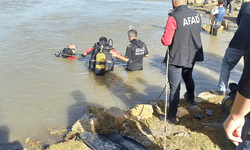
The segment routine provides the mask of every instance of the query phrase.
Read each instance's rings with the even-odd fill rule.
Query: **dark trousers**
[[[224,3],[225,10],[227,10],[228,4],[229,6],[229,13],[231,14],[233,12],[234,8],[235,0],[225,0]]]
[[[217,36],[218,29],[222,26],[220,25],[211,25],[210,34],[214,36]]]
[[[186,86],[187,94],[187,99],[190,100],[194,100],[194,95],[195,85],[192,76],[193,68],[195,64],[194,62],[193,64],[187,67],[182,67],[170,65],[168,65],[168,77],[170,88],[169,103],[169,107],[168,116],[172,118],[172,117],[176,117],[180,96],[180,91],[181,79],[183,78],[184,81]]]

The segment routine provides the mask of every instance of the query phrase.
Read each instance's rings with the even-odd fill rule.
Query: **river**
[[[34,140],[39,140],[46,145],[54,142],[52,137],[48,133],[48,128],[69,127],[82,115],[87,105],[93,105],[100,106],[106,109],[110,107],[117,107],[121,109],[130,108],[139,103],[144,103],[158,98],[165,85],[165,66],[162,62],[166,52],[167,47],[163,46],[160,40],[168,17],[167,14],[172,5],[170,0],[69,0],[0,0],[0,17],[1,21],[0,36],[1,49],[0,64],[0,149],[5,149],[12,146],[22,148],[30,146],[24,140],[29,137]],[[128,72],[124,70],[125,63],[115,59],[115,69],[104,76],[97,76],[87,70],[89,56],[77,60],[63,59],[56,59],[54,54],[71,43],[77,45],[79,54],[91,47],[102,36],[113,39],[113,46],[124,56],[128,42],[127,31],[133,28],[138,31],[138,38],[145,42],[150,54],[150,58],[144,58],[144,71]],[[196,85],[195,95],[215,88],[218,82],[221,61],[229,42],[233,36],[235,29],[219,32],[217,37],[210,36],[205,30],[201,32],[202,39],[205,55],[205,61],[197,63],[194,70],[194,78]],[[241,61],[232,72],[230,81],[235,82],[239,80],[243,66]],[[203,24],[210,24],[206,15],[203,20]],[[182,83],[181,96],[185,91],[185,87]],[[165,99],[165,92],[159,99]]]

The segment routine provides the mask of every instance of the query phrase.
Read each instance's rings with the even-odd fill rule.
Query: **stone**
[[[194,4],[195,2],[195,0],[188,0],[189,5],[190,4]]]
[[[136,105],[133,109],[129,110],[129,114],[132,116],[138,116],[142,118],[140,119],[148,118],[152,118],[152,115],[154,111],[153,112],[153,108],[152,105],[146,104],[138,104],[140,105]]]
[[[210,99],[211,98],[215,97],[217,96],[209,92],[204,92],[202,93],[201,93],[197,96],[200,98],[206,101]]]
[[[91,114],[85,114],[73,125],[71,130],[76,132],[81,133],[85,131],[86,131],[90,132],[95,133],[95,128],[99,125],[98,120],[98,119],[95,115],[90,113]]]
[[[110,107],[107,111],[107,113],[111,116],[115,118],[115,125],[121,125],[126,118],[128,118],[126,114],[124,113],[126,112],[124,112],[118,108],[116,107]]]
[[[204,0],[195,0],[195,3],[198,4],[203,4],[204,2]]]
[[[54,135],[58,134],[65,133],[68,131],[66,128],[63,128],[59,129],[61,128],[58,128],[54,129],[49,129],[49,133],[50,135]]]
[[[200,107],[196,105],[192,105],[194,106],[190,106],[189,109],[189,110],[193,110],[200,109]]]
[[[186,109],[182,107],[178,107],[177,114],[175,115],[179,118],[180,118],[186,115],[189,115],[189,111]]]
[[[177,137],[182,137],[189,136],[189,133],[184,131],[182,131],[172,134]]]
[[[195,97],[195,102],[203,102],[205,100],[200,97]]]

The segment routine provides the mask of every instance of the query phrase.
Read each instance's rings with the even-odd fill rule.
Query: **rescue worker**
[[[204,59],[202,46],[200,33],[201,29],[201,18],[199,13],[195,11],[188,8],[186,4],[186,0],[171,0],[176,9],[169,11],[169,17],[167,21],[164,33],[161,39],[162,44],[169,47],[168,77],[170,87],[169,108],[167,115],[167,121],[172,124],[177,124],[178,122],[176,118],[177,110],[179,102],[180,96],[180,90],[181,80],[183,77],[186,87],[187,91],[184,96],[188,101],[191,106],[196,106],[194,98],[195,98],[194,94],[195,86],[192,75],[194,65],[196,61],[203,61]],[[167,63],[168,51],[167,52],[163,63]]]
[[[250,120],[250,113],[249,115],[250,109],[250,53],[248,52],[246,55],[243,72],[240,80],[238,84],[238,89],[235,100],[232,107],[230,114],[223,124],[225,132],[228,138],[229,139],[237,146],[235,150],[249,150],[250,148]],[[250,37],[245,35],[250,35],[250,27],[249,29],[250,21],[250,2],[246,2],[242,4],[241,8],[237,17],[237,21],[236,21],[239,27],[235,33],[235,35],[230,44],[237,44],[233,46],[238,46],[236,50],[238,51],[242,51],[243,49],[248,51],[250,50]],[[233,57],[233,52],[232,55]]]
[[[129,30],[127,34],[128,34],[129,41],[131,42],[127,47],[125,56],[117,55],[116,53],[112,52],[111,51],[112,56],[116,57],[121,60],[127,62],[127,65],[126,70],[130,71],[141,70],[143,69],[143,57],[149,57],[149,54],[146,46],[145,43],[138,39],[137,38],[137,31],[134,29],[130,29],[132,30]]]
[[[235,0],[225,0],[224,3],[224,7],[226,11],[229,4],[229,11],[228,16],[230,16],[233,12],[234,8]]]
[[[250,27],[249,29],[250,23],[250,2],[246,2],[244,3],[243,3],[236,19],[236,22],[238,26],[238,28],[235,33],[226,50],[224,56],[222,60],[219,82],[216,90],[209,90],[210,93],[217,95],[226,95],[226,92],[228,87],[228,83],[230,75],[231,70],[235,67],[242,57],[244,58],[244,65],[246,65],[246,59],[245,59],[250,49]]]
[[[210,16],[212,17],[211,22],[210,34],[214,36],[217,36],[217,32],[218,30],[221,26],[221,22],[223,21],[223,17],[224,17],[226,11],[224,7],[223,8],[224,0],[218,0],[218,6],[216,6],[216,8],[211,10],[211,12]]]
[[[114,62],[112,57],[110,53],[111,52],[113,52],[117,54],[118,55],[120,55],[120,53],[115,50],[108,42],[107,38],[103,36],[101,37],[100,37],[98,42],[94,44],[95,45],[90,48],[85,50],[82,55],[85,56],[90,55],[91,53],[91,57],[89,61],[89,68],[91,71],[95,71],[96,69],[96,55],[101,51],[105,54],[106,58],[105,63],[105,71],[113,71],[114,67]]]

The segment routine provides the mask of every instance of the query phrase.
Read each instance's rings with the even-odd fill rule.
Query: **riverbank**
[[[196,98],[196,103],[199,108],[197,109],[191,109],[189,103],[184,99],[180,99],[180,106],[178,110],[178,116],[179,125],[172,125],[168,123],[165,123],[159,119],[164,112],[165,104],[163,100],[155,101],[145,104],[145,108],[151,104],[156,102],[160,109],[153,107],[153,113],[147,117],[143,116],[143,112],[137,117],[131,116],[131,109],[123,110],[127,117],[117,126],[117,117],[113,117],[108,113],[104,109],[92,106],[90,107],[87,113],[94,114],[98,119],[98,124],[92,127],[96,130],[88,131],[97,134],[110,133],[114,131],[120,135],[128,137],[133,139],[144,145],[149,150],[162,150],[164,146],[164,139],[166,139],[166,149],[181,149],[185,150],[196,149],[207,149],[220,150],[232,150],[236,148],[230,141],[226,140],[222,124],[227,117],[227,113],[223,108],[221,102],[224,97],[222,96],[216,96],[207,92],[199,94]],[[27,142],[31,144],[33,149],[59,150],[64,149],[87,150],[91,149],[79,138],[80,131],[78,127],[78,131],[73,129],[69,132],[63,134],[65,134],[64,138],[46,148],[39,142],[35,142],[29,139]],[[197,119],[193,117],[197,112],[203,115],[203,119]],[[206,114],[207,109],[212,111],[212,116]],[[164,128],[166,128],[165,132],[164,134]]]

